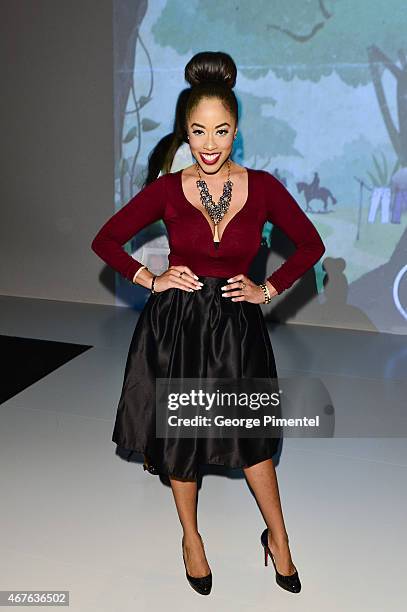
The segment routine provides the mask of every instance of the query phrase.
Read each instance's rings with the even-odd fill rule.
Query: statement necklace
[[[223,191],[218,203],[213,202],[212,196],[209,192],[208,187],[205,180],[202,179],[199,169],[199,165],[196,161],[196,168],[200,178],[196,182],[197,186],[200,191],[200,198],[203,205],[207,211],[215,226],[215,230],[213,238],[214,242],[219,242],[218,225],[228,210],[230,205],[232,194],[232,189],[233,183],[230,179],[230,157],[227,161],[228,167],[228,178],[224,184]]]

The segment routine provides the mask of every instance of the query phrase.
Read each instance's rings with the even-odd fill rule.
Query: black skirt
[[[217,464],[232,468],[247,467],[272,457],[277,451],[279,437],[241,437],[209,438],[201,437],[170,439],[156,436],[156,405],[155,378],[209,377],[218,378],[271,378],[277,382],[277,371],[272,347],[260,305],[244,301],[233,302],[230,297],[223,297],[221,287],[228,284],[226,278],[202,276],[198,279],[204,283],[201,289],[190,292],[174,288],[150,295],[138,319],[129,348],[120,398],[112,438],[118,446],[144,454],[144,469],[153,474],[169,475],[196,481],[200,465]]]

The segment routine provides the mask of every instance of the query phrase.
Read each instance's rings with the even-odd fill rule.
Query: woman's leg
[[[183,529],[183,548],[186,567],[189,575],[193,577],[199,577],[206,576],[210,571],[201,537],[198,531],[197,520],[197,481],[188,481],[169,476],[179,518]]]
[[[294,573],[295,569],[291,556],[288,542],[289,540],[284,522],[279,493],[277,478],[274,465],[272,459],[268,459],[252,466],[243,468],[247,481],[255,496],[260,509],[268,528],[268,545],[275,559],[277,570],[282,574],[288,575]]]

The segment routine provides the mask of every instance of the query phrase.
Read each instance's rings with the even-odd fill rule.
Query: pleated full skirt
[[[144,468],[153,474],[164,474],[196,481],[200,465],[219,464],[233,468],[250,466],[274,456],[280,440],[276,437],[253,438],[238,436],[225,438],[185,437],[174,439],[156,437],[155,378],[270,378],[278,380],[273,350],[260,305],[244,301],[236,302],[222,295],[221,287],[228,284],[226,278],[201,276],[202,289],[189,292],[176,288],[150,295],[138,319],[129,348],[112,439],[120,447],[144,454]]]

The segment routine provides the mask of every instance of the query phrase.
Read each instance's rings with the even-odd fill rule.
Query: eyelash
[[[224,129],[221,129],[217,131],[220,132],[225,132],[225,135],[229,133],[228,130]],[[193,131],[193,135],[194,134],[197,132],[202,132],[202,130],[197,129]]]

